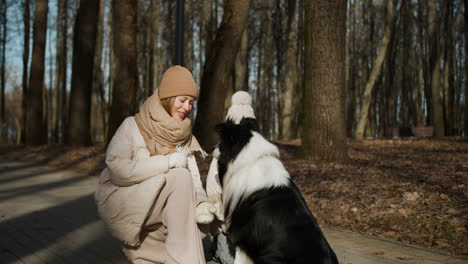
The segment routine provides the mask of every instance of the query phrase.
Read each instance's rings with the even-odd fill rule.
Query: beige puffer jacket
[[[139,234],[145,219],[165,182],[165,175],[169,170],[168,155],[160,155],[150,156],[142,136],[133,117],[127,117],[120,126],[113,137],[107,149],[106,156],[106,167],[101,174],[99,180],[99,185],[95,193],[95,199],[99,215],[114,236],[126,245],[133,246],[139,245]],[[191,173],[198,204],[208,199],[202,185],[194,154],[190,154],[188,158],[188,168]]]

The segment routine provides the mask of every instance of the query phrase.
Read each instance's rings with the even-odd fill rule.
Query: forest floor
[[[430,248],[438,249],[454,254],[468,255],[468,138],[451,138],[431,139],[408,138],[397,140],[348,141],[350,162],[346,164],[340,164],[299,160],[294,158],[301,142],[275,142],[281,152],[281,159],[300,190],[320,225],[353,231]],[[98,175],[104,167],[105,146],[101,145],[89,147],[70,147],[59,145],[48,145],[36,147],[26,147],[22,145],[0,145],[0,158],[31,162],[69,169],[92,175]],[[200,175],[206,175],[211,158],[199,161]]]

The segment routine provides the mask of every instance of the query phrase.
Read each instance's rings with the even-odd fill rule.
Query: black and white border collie
[[[225,229],[228,235],[236,249],[235,264],[253,263],[258,264],[274,264],[278,263],[297,264],[309,264],[313,263],[328,264],[338,264],[337,257],[322,233],[316,220],[310,211],[303,198],[280,161],[278,148],[259,134],[257,120],[250,118],[245,118],[237,125],[230,120],[216,126],[220,139],[219,148],[218,173],[223,190],[223,201],[225,208]]]

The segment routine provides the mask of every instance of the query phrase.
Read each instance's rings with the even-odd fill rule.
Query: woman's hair
[[[160,100],[161,102],[161,104],[168,114],[171,115],[170,111],[171,107],[174,103],[176,98],[176,96],[172,96],[172,97],[165,98]]]

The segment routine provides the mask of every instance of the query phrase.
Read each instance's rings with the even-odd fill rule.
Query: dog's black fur
[[[225,216],[229,224],[227,233],[234,245],[246,253],[255,264],[274,264],[278,263],[299,264],[313,263],[328,264],[338,264],[337,257],[323,235],[316,220],[309,209],[297,188],[287,174],[286,185],[262,188],[241,197],[239,201],[232,205],[230,200],[225,201]],[[256,119],[244,118],[238,126],[229,120],[216,126],[216,130],[220,136],[218,168],[219,177],[224,189],[223,179],[229,167],[236,159],[240,153],[249,143],[254,131],[259,131]],[[269,175],[262,175],[262,177],[269,177]],[[234,171],[232,178],[236,176]]]

